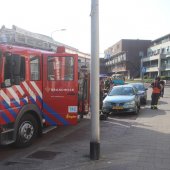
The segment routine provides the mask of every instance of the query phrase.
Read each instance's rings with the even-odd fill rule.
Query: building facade
[[[123,39],[118,42],[104,51],[105,55],[104,60],[105,58],[105,61],[103,67],[105,67],[106,68],[101,70],[106,70],[106,74],[110,75],[117,74],[121,74],[125,76],[127,78],[135,78],[140,76],[141,64],[141,58],[143,58],[143,56],[147,55],[147,48],[150,46],[151,42],[150,40],[141,40]]]
[[[146,72],[145,75],[151,78],[155,78],[157,76],[165,76],[170,77],[170,34],[169,34],[155,40],[151,42],[151,46],[149,47],[147,52],[147,56],[142,59],[143,66],[146,68]]]

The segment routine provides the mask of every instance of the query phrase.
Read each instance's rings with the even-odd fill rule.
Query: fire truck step
[[[50,126],[43,129],[43,134],[49,133],[48,132],[53,130],[57,128],[57,126]]]

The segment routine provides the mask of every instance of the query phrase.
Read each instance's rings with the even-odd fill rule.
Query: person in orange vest
[[[160,77],[157,77],[153,83],[152,82],[151,86],[153,90],[152,89],[151,102],[151,109],[157,109],[157,106],[160,95],[161,90]]]

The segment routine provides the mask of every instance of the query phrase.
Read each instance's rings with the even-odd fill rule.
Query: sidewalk
[[[158,102],[160,103],[159,110],[155,111],[150,109],[150,105],[145,106],[145,108],[142,108],[138,118],[135,120],[128,121],[114,118],[110,119],[107,121],[101,121],[101,151],[100,160],[96,161],[89,161],[90,131],[90,122],[85,123],[85,126],[79,129],[76,133],[74,132],[70,135],[63,139],[64,144],[61,151],[61,145],[55,144],[55,150],[62,152],[67,153],[67,157],[62,157],[61,153],[61,157],[54,160],[50,163],[51,167],[58,169],[67,169],[96,170],[100,169],[109,170],[144,170],[142,169],[153,170],[170,169],[170,104],[170,89],[166,87],[165,92],[165,96]],[[70,142],[69,138],[73,135],[76,136]],[[150,95],[148,95],[148,99],[150,100]],[[39,169],[44,168],[44,165],[40,168]],[[48,167],[48,163],[46,167]]]
[[[89,159],[90,141],[90,120],[86,119],[79,123],[78,127],[70,127],[70,133],[66,134],[62,137],[54,139],[52,143],[48,146],[44,146],[43,148],[36,148],[40,153],[52,154],[45,160],[45,154],[38,158],[35,153],[29,153],[24,157],[19,159],[16,157],[17,161],[23,162],[23,166],[22,170],[28,169],[31,170],[170,170],[170,87],[165,87],[165,94],[164,98],[161,98],[159,102],[159,110],[150,110],[150,87],[148,91],[148,105],[142,107],[138,117],[133,115],[127,116],[114,116],[105,121],[100,122],[101,128],[100,155],[100,159],[96,161],[92,161]],[[17,165],[8,166],[7,170],[18,170]]]

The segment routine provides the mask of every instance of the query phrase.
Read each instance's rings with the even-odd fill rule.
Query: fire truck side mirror
[[[1,88],[11,87],[12,83],[11,85],[11,80],[10,79],[6,79],[5,81],[1,83]]]

